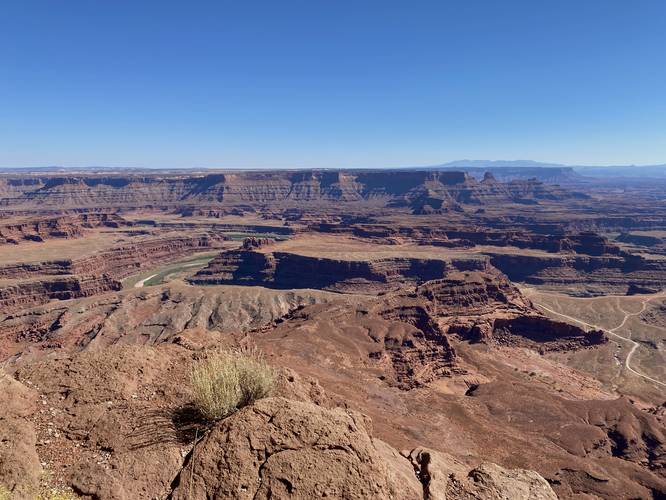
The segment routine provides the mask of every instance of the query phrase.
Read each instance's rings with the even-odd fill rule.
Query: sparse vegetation
[[[70,490],[58,489],[52,489],[38,497],[38,500],[77,500],[79,497]]]
[[[24,493],[17,496],[10,491],[6,486],[0,485],[0,500],[14,500],[20,498],[34,498],[34,500],[76,500],[80,498],[75,493],[68,489],[56,488],[51,488],[45,489],[45,487],[40,488],[40,492],[30,493]]]
[[[239,409],[257,400],[267,396],[273,387],[276,376],[274,370],[265,360],[261,353],[255,349],[246,348],[237,350],[216,353],[196,363],[192,370],[191,381],[196,405],[203,416],[212,421],[227,417]]]

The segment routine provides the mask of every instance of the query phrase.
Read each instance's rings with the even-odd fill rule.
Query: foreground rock
[[[216,426],[193,451],[186,466],[179,475],[173,495],[173,499],[208,498],[268,499],[273,498],[350,498],[433,499],[460,498],[501,499],[553,499],[557,498],[545,480],[534,471],[509,471],[493,464],[485,464],[466,473],[464,466],[443,454],[414,450],[409,460],[381,441],[372,438],[371,422],[361,414],[339,408],[330,410],[307,403],[301,403],[279,398],[271,398],[244,409]]]
[[[498,499],[506,500],[515,499],[546,500],[556,499],[557,497],[546,480],[534,471],[519,469],[508,470],[493,463],[484,463],[470,470],[452,457],[446,454],[423,448],[416,448],[408,456],[423,484],[423,496],[424,500],[471,499],[491,500]]]
[[[35,446],[36,436],[33,425],[26,418],[36,410],[36,393],[30,389],[0,372],[0,428],[0,485],[8,489],[18,498],[24,498],[37,491],[42,470]]]
[[[445,453],[420,449],[400,455],[396,449],[374,437],[370,418],[341,406],[345,402],[326,393],[315,379],[304,378],[289,370],[281,370],[273,396],[241,410],[208,430],[190,406],[187,378],[195,352],[173,344],[156,347],[114,346],[99,352],[83,352],[70,355],[59,355],[18,370],[16,378],[0,377],[0,403],[5,411],[0,416],[0,484],[9,489],[16,498],[33,498],[47,480],[48,487],[71,488],[81,497],[99,500],[233,498],[433,498],[556,498],[532,495],[539,487],[553,494],[537,473],[506,470],[490,464],[473,470]],[[447,443],[431,443],[444,448]]]
[[[604,498],[657,498],[666,491],[664,476],[664,428],[657,416],[638,410],[628,400],[600,401],[571,400],[556,396],[534,378],[503,368],[492,355],[497,351],[481,344],[460,344],[461,355],[493,372],[501,382],[485,382],[456,396],[427,386],[410,390],[397,389],[378,377],[374,363],[364,368],[357,349],[365,346],[341,320],[331,320],[347,332],[341,336],[321,319],[290,332],[279,328],[263,336],[262,349],[276,366],[294,366],[299,372],[282,371],[273,398],[258,402],[208,430],[192,410],[188,380],[191,363],[203,354],[199,349],[171,343],[154,346],[116,345],[80,352],[57,351],[42,359],[27,359],[12,378],[0,379],[0,475],[0,483],[17,492],[31,491],[43,476],[52,479],[57,487],[70,487],[85,498],[122,499],[187,498],[192,487],[192,498],[278,497],[307,498],[322,496],[355,498],[550,498],[539,476],[518,469],[537,469],[562,498],[579,498],[581,492]],[[490,379],[491,371],[474,374],[480,381]],[[366,322],[377,331],[389,324]],[[495,462],[510,470],[482,464]]]
[[[562,323],[543,320],[507,286],[480,276],[472,281],[449,280],[429,283],[402,294],[382,296],[369,305],[332,304],[307,306],[296,312],[271,331],[256,336],[256,342],[274,364],[293,367],[298,372],[318,379],[328,394],[336,395],[372,418],[377,435],[399,449],[408,449],[420,444],[453,455],[462,461],[494,462],[510,468],[537,469],[561,498],[580,498],[581,492],[603,498],[659,498],[666,490],[663,463],[666,439],[663,424],[628,400],[595,390],[593,383],[572,370],[565,370],[537,352],[542,350],[589,349],[604,338]],[[481,334],[470,342],[463,326],[475,324]],[[455,296],[466,304],[456,309],[446,298]]]

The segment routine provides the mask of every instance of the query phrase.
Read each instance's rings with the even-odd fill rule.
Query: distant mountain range
[[[568,165],[553,163],[540,162],[529,160],[458,160],[435,166],[435,168],[465,168],[463,169],[472,168],[568,168]]]
[[[666,164],[654,165],[618,165],[600,166],[568,165],[527,160],[460,160],[430,167],[439,170],[464,170],[474,175],[477,172],[490,171],[495,175],[528,175],[532,170],[535,174],[540,171],[539,177],[549,172],[556,176],[570,177],[579,175],[593,177],[666,178]]]
[[[490,172],[500,181],[519,179],[537,178],[543,182],[562,183],[581,181],[585,177],[597,178],[658,179],[666,179],[666,164],[654,165],[618,165],[600,166],[568,165],[527,160],[458,160],[437,165],[391,168],[387,170],[418,170],[465,171],[477,178],[482,178],[485,172]],[[94,166],[84,167],[44,166],[42,167],[0,167],[0,173],[35,173],[39,174],[54,173],[91,173],[98,172],[107,174],[120,173],[139,173],[146,172],[157,173],[185,171],[204,172],[250,170],[272,170],[270,169],[241,169],[191,168],[146,168]],[[318,170],[339,170],[337,169],[314,169]],[[303,169],[288,169],[292,170],[305,170]]]
[[[507,182],[513,180],[522,180],[536,178],[543,182],[563,184],[580,180],[581,176],[571,167],[563,165],[536,162],[524,160],[511,161],[462,160],[434,166],[428,168],[438,171],[464,171],[478,179],[483,178],[486,172],[490,172],[498,181]]]

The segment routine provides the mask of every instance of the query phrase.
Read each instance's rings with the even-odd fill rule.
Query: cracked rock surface
[[[175,482],[172,499],[207,498],[269,499],[274,498],[359,498],[443,500],[447,498],[551,500],[557,498],[547,482],[534,471],[508,470],[493,464],[483,464],[472,470],[445,454],[419,449],[404,457],[386,443],[372,438],[371,420],[359,413],[341,408],[328,409],[305,402],[298,402],[281,398],[268,398],[244,409],[216,425],[194,450]]]
[[[242,499],[295,498],[418,498],[422,496],[420,485],[414,474],[408,481],[398,481],[401,472],[389,466],[373,443],[370,433],[370,421],[358,413],[338,408],[330,410],[307,403],[296,402],[280,398],[269,398],[243,410],[218,424],[197,447],[189,463],[181,473],[173,495],[173,499],[202,498],[238,498]]]

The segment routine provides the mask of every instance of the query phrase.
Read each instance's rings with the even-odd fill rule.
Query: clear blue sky
[[[434,164],[456,159],[528,159],[575,164],[666,163],[666,0],[551,0],[368,1],[360,0],[185,1],[3,0],[0,12],[0,166],[87,165],[166,167],[367,167]]]

